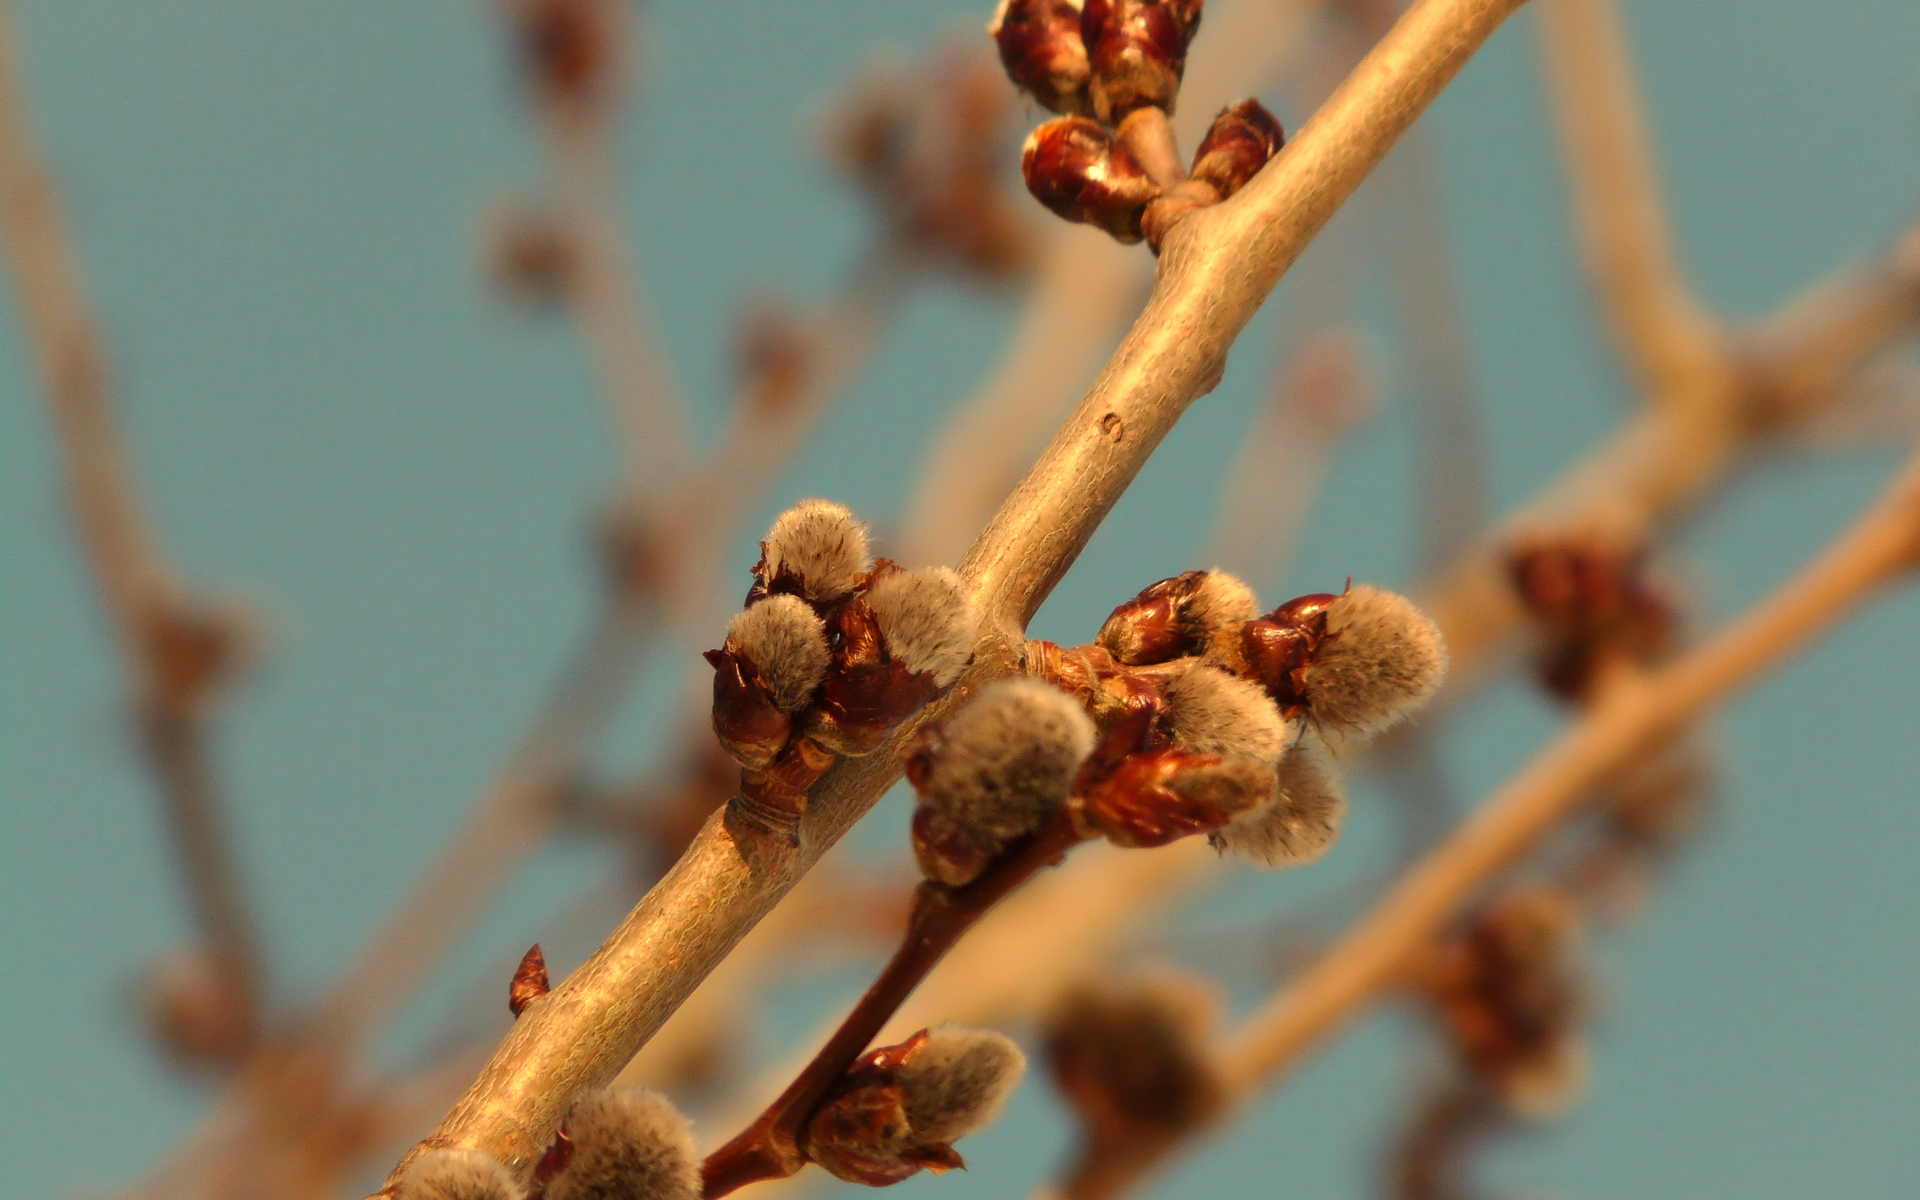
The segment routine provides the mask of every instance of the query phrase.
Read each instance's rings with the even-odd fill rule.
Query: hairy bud
[[[607,1088],[585,1090],[573,1103],[564,1126],[573,1147],[564,1167],[546,1186],[545,1200],[697,1200],[701,1193],[700,1157],[688,1122],[664,1095],[640,1088]]]
[[[808,1123],[806,1153],[837,1178],[870,1186],[889,1186],[925,1169],[941,1171],[965,1165],[950,1142],[992,1124],[1024,1072],[1026,1060],[1014,1043],[996,1032],[944,1025],[864,1055]]]
[[[1081,37],[1081,8],[1077,0],[1003,0],[988,27],[1009,78],[1045,108],[1064,115],[1084,112],[1089,71],[1088,57]]]
[[[1153,584],[1112,611],[1094,641],[1110,652],[1116,662],[1131,665],[1153,664],[1204,652],[1215,640],[1236,634],[1239,627],[1259,614],[1258,604],[1250,588],[1233,576],[1221,571],[1191,571]]]
[[[808,499],[781,513],[761,544],[761,559],[754,569],[758,582],[748,598],[750,605],[760,594],[793,593],[813,603],[829,603],[850,594],[871,564],[866,529],[845,506],[824,499]]]
[[[1112,125],[1136,109],[1152,105],[1171,113],[1181,84],[1188,47],[1199,26],[1203,0],[1086,0],[1082,13],[1082,38],[1090,64],[1089,91],[1095,117]]]
[[[1257,684],[1205,663],[1196,663],[1162,687],[1166,726],[1175,744],[1198,753],[1277,764],[1297,730],[1283,718],[1274,700]]]
[[[1338,781],[1318,755],[1304,746],[1296,746],[1280,761],[1274,802],[1210,835],[1213,846],[1273,869],[1306,864],[1323,857],[1337,841],[1348,805]]]
[[[1078,116],[1059,118],[1041,125],[1030,134],[1022,150],[1022,172],[1030,192],[1055,214],[1069,221],[1096,225],[1124,244],[1142,240],[1145,209],[1162,192],[1131,153],[1094,121]]]
[[[1343,595],[1317,594],[1298,597],[1243,628],[1240,649],[1245,672],[1263,684],[1288,716],[1304,714],[1323,736],[1369,736],[1389,726],[1425,701],[1445,678],[1447,655],[1437,627],[1406,598],[1370,585],[1350,586]]]
[[[929,676],[939,689],[952,685],[968,663],[979,617],[967,587],[954,572],[946,568],[894,572],[878,578],[863,596],[874,615],[889,655],[912,673]]]
[[[426,1152],[414,1161],[397,1185],[393,1200],[520,1200],[525,1194],[505,1167],[490,1155],[470,1148],[442,1148]]]
[[[1278,121],[1256,100],[1250,98],[1228,106],[1217,115],[1196,152],[1193,162],[1192,177],[1211,185],[1222,200],[1232,196],[1279,151],[1284,143],[1284,133]]]
[[[1089,981],[1071,987],[1045,1017],[1042,1034],[1049,1065],[1061,1092],[1079,1112],[1094,1146],[1123,1145],[1136,1139],[1176,1135],[1201,1126],[1218,1113],[1226,1096],[1217,1061],[1208,1048],[1207,1036],[1219,1012],[1219,999],[1207,985],[1189,977],[1162,975],[1121,982]]]
[[[905,773],[921,798],[914,824],[914,853],[928,877],[953,886],[970,881],[1007,843],[1032,832],[1069,794],[1077,769],[1093,748],[1095,733],[1091,719],[1071,696],[1038,680],[1018,679],[993,683],[938,732],[930,732],[907,758]]]
[[[847,601],[834,614],[833,660],[806,729],[810,737],[836,753],[856,756],[872,752],[892,728],[957,679],[969,658],[978,618],[976,609],[960,578],[943,568],[909,572],[888,566],[875,571],[862,592]]]
[[[1086,837],[1103,836],[1116,845],[1131,848],[1157,847],[1182,837],[1218,830],[1236,817],[1267,803],[1273,795],[1275,774],[1271,763],[1245,758],[1226,759],[1173,746],[1152,746],[1151,737],[1155,712],[1146,708],[1118,722],[1077,775],[1072,801],[1075,827]]]
[[[790,738],[794,714],[805,706],[826,675],[830,659],[824,623],[805,602],[792,595],[772,595],[746,609],[731,621],[723,648],[704,655],[715,671],[712,717],[715,732],[727,752],[745,767],[760,768],[771,762]]]

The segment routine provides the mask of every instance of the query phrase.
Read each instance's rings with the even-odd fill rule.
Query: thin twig
[[[117,637],[141,746],[160,793],[187,895],[242,1040],[252,1039],[263,989],[260,944],[226,836],[220,791],[206,746],[206,722],[215,694],[237,662],[244,636],[239,613],[190,598],[168,561],[148,518],[118,425],[105,354],[57,192],[32,136],[17,70],[18,45],[10,5],[0,0],[0,238],[4,239],[16,305],[60,441],[71,516],[104,609]]]
[[[1229,203],[1190,214],[1165,242],[1154,293],[1137,324],[1090,392],[960,566],[985,615],[974,664],[954,694],[964,696],[986,679],[1016,670],[1026,623],[1186,406],[1216,384],[1232,341],[1303,247],[1520,0],[1419,0],[1285,150]],[[586,964],[523,1014],[468,1094],[421,1146],[468,1146],[490,1154],[524,1179],[578,1090],[610,1079],[694,987],[836,839],[878,799],[898,773],[898,737],[879,752],[838,766],[814,788],[797,846],[759,839],[717,813],[678,863]]]

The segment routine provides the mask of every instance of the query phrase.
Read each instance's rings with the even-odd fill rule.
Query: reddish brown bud
[[[1139,107],[1152,106],[1171,112],[1181,83],[1188,46],[1199,27],[1203,0],[1086,0],[1082,13],[1082,36],[1090,64],[1089,92],[1095,116],[1111,125]]]
[[[1086,837],[1103,836],[1116,845],[1132,848],[1156,847],[1189,835],[1213,832],[1229,823],[1236,816],[1269,801],[1274,791],[1273,765],[1252,760],[1233,760],[1150,743],[1156,713],[1144,709],[1118,723],[1102,742],[1077,776],[1071,801],[1075,827]]]
[[[1279,122],[1255,99],[1246,99],[1224,109],[1216,117],[1196,152],[1193,162],[1192,177],[1210,184],[1223,200],[1232,196],[1280,150],[1284,142],[1284,134]]]
[[[490,281],[505,296],[532,308],[563,304],[579,268],[579,249],[573,229],[551,209],[536,203],[515,201],[502,206],[487,219],[481,237],[482,264]]]
[[[856,756],[872,752],[895,725],[940,692],[932,676],[909,670],[905,663],[888,656],[877,618],[864,597],[856,596],[843,605],[833,617],[834,644],[832,664],[812,710],[807,734],[834,752]]]
[[[704,655],[715,670],[712,722],[721,744],[743,767],[764,767],[784,747],[791,734],[794,715],[806,707],[827,672],[830,655],[823,622],[806,602],[790,594],[768,596],[733,618],[723,648]]]
[[[1620,546],[1598,536],[1525,539],[1508,552],[1509,578],[1540,631],[1539,668],[1545,688],[1564,699],[1577,701],[1589,693],[1601,670],[1610,663],[1652,664],[1671,649],[1675,621],[1669,601],[1646,577],[1644,549]]]
[[[1112,611],[1094,641],[1109,651],[1117,662],[1130,665],[1154,664],[1204,652],[1215,639],[1226,635],[1258,614],[1257,602],[1245,584],[1224,572],[1192,571],[1154,583]]]
[[[621,68],[626,32],[624,0],[518,0],[517,40],[522,72],[530,90],[546,102],[561,104],[585,116],[613,95]]]
[[[1244,672],[1264,685],[1289,717],[1304,714],[1323,738],[1365,737],[1387,727],[1423,703],[1444,680],[1448,657],[1437,627],[1406,598],[1370,585],[1359,585],[1338,595],[1316,594],[1296,598],[1243,629],[1240,648]]]
[[[536,943],[525,953],[511,981],[509,992],[509,1009],[517,1019],[531,1002],[547,994],[550,989],[549,978],[541,947]]]
[[[253,1046],[255,1030],[251,1009],[242,983],[224,970],[203,944],[194,943],[169,950],[152,968],[143,983],[140,1004],[150,1032],[161,1051],[178,1066],[193,1069],[229,1067],[239,1062]]]
[[[1218,997],[1197,980],[1164,976],[1115,983],[1089,980],[1068,990],[1044,1020],[1043,1036],[1050,1067],[1061,1092],[1079,1112],[1095,1147],[1121,1146],[1138,1139],[1176,1135],[1206,1123],[1219,1111],[1225,1096],[1218,1063],[1209,1050],[1207,1037],[1219,1010]]]
[[[1142,240],[1142,218],[1148,204],[1160,195],[1160,190],[1133,156],[1094,121],[1081,117],[1062,117],[1039,126],[1028,138],[1022,152],[1022,171],[1030,192],[1057,215],[1072,222],[1094,224],[1121,242],[1130,244]]]
[[[1061,114],[1077,114],[1085,111],[1089,64],[1081,33],[1082,13],[1077,0],[1004,0],[988,27],[1009,78],[1044,107]]]
[[[536,1164],[534,1174],[536,1184],[544,1186],[568,1168],[575,1156],[575,1146],[567,1128],[563,1125],[555,1131],[552,1141]]]
[[[1291,599],[1267,615],[1250,622],[1242,628],[1239,652],[1247,674],[1266,688],[1290,720],[1305,712],[1304,688],[1301,673],[1327,636],[1327,605],[1338,598],[1331,594],[1310,594]]]

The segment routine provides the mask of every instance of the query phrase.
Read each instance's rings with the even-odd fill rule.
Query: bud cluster
[[[1063,115],[1034,129],[1022,151],[1022,170],[1030,192],[1062,219],[1098,226],[1123,244],[1147,240],[1156,252],[1175,221],[1191,210],[1217,204],[1233,195],[1280,149],[1284,137],[1279,123],[1252,98],[1229,106],[1217,115],[1187,171],[1182,169],[1166,119],[1175,107],[1189,45],[1200,27],[1201,0],[1004,0],[988,27],[1009,78],[1045,108]]]
[[[843,505],[810,499],[780,515],[764,541],[745,609],[730,622],[723,646],[704,655],[715,671],[711,722],[723,748],[744,769],[740,796],[765,812],[795,816],[804,811],[806,790],[840,755],[859,756],[875,750],[894,727],[955,681],[969,660],[977,620],[972,601],[958,577],[944,568],[910,571],[870,558],[866,530]]]
[[[1572,896],[1559,888],[1544,885],[1516,888],[1488,903],[1433,952],[1420,983],[1461,1066],[1517,1115],[1543,1115],[1564,1109],[1584,1086],[1587,1058],[1582,1030],[1588,988],[1579,957],[1580,915]]]
[[[920,797],[913,830],[916,854],[927,878],[954,888],[969,883],[1063,810],[1077,835],[1131,847],[1155,847],[1184,836],[1206,833],[1217,846],[1274,868],[1313,860],[1333,845],[1346,804],[1321,749],[1378,731],[1425,700],[1444,676],[1446,658],[1436,628],[1403,597],[1367,586],[1297,598],[1264,615],[1249,588],[1225,573],[1194,571],[1155,583],[1114,610],[1091,645],[1065,649],[1047,642],[1030,643],[1028,668],[1040,677],[991,685],[940,729],[926,731],[908,758],[907,775]]]
[[[1664,590],[1648,576],[1644,548],[1625,546],[1599,535],[1522,537],[1509,549],[1507,563],[1510,581],[1538,630],[1537,664],[1542,685],[1553,694],[1572,703],[1585,700],[1604,671],[1616,665],[1650,665],[1672,650],[1675,628],[1674,610]]]

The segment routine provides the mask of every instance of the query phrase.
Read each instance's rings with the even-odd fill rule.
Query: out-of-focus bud
[[[564,1125],[572,1147],[565,1166],[546,1185],[545,1200],[609,1200],[632,1197],[648,1200],[697,1200],[701,1193],[700,1157],[689,1124],[664,1094],[638,1088],[602,1088],[585,1090],[573,1103]]]
[[[550,982],[541,947],[536,943],[524,955],[511,981],[509,991],[509,1010],[517,1019],[529,1004],[550,991]]]
[[[1270,801],[1276,780],[1272,764],[1254,759],[1228,759],[1152,742],[1155,711],[1145,709],[1120,721],[1101,742],[1077,775],[1072,798],[1074,827],[1085,837],[1103,836],[1116,845],[1131,848],[1156,847],[1183,837],[1218,830],[1236,817]]]
[[[1154,583],[1112,611],[1094,641],[1109,651],[1117,662],[1130,665],[1154,664],[1204,652],[1218,638],[1236,636],[1240,625],[1255,618],[1260,610],[1252,591],[1236,577],[1221,571],[1192,571]]]
[[[1277,765],[1298,728],[1283,718],[1275,702],[1260,685],[1210,665],[1197,662],[1163,686],[1164,726],[1176,745],[1193,752]]]
[[[414,1161],[397,1185],[393,1200],[521,1200],[525,1194],[502,1163],[483,1152],[469,1148],[442,1148],[426,1152]]]
[[[851,593],[871,564],[866,527],[844,506],[824,499],[808,499],[781,513],[761,544],[761,558],[754,568],[757,582],[746,599],[751,606],[763,595],[794,594],[814,604],[829,604]]]
[[[1370,585],[1358,585],[1340,595],[1320,594],[1299,597],[1243,628],[1241,650],[1248,674],[1263,684],[1288,715],[1303,713],[1323,738],[1367,737],[1389,726],[1423,703],[1444,680],[1448,658],[1437,627],[1405,597]]]
[[[517,44],[523,77],[536,99],[561,107],[577,119],[603,116],[618,94],[625,65],[629,21],[628,0],[508,0],[507,6],[516,23]]]
[[[168,950],[150,970],[139,988],[138,1003],[150,1033],[160,1050],[178,1066],[194,1070],[230,1067],[238,1063],[252,1046],[255,1032],[249,1006],[237,982],[226,974],[203,943],[191,943]]]
[[[1182,79],[1188,46],[1199,27],[1203,0],[1086,0],[1082,13],[1082,36],[1090,66],[1089,91],[1095,117],[1112,125],[1139,107],[1154,106],[1172,113]]]
[[[485,219],[480,236],[481,265],[489,282],[504,296],[531,309],[562,305],[575,281],[579,265],[579,246],[573,230],[551,208],[531,201],[517,200],[503,203]]]
[[[1228,106],[1217,115],[1195,154],[1191,176],[1213,187],[1222,200],[1231,197],[1279,151],[1284,143],[1284,133],[1279,123],[1257,100],[1249,98]]]
[[[794,714],[804,708],[826,675],[830,656],[823,621],[805,602],[792,595],[772,595],[734,617],[722,648],[704,654],[715,671],[712,722],[721,744],[736,761],[749,768],[765,767],[780,751],[791,737]]]
[[[921,1031],[903,1043],[869,1052],[850,1070],[836,1090],[809,1121],[805,1149],[809,1157],[838,1178],[871,1186],[888,1186],[925,1169],[941,1171],[965,1165],[950,1143],[993,1123],[1025,1070],[1025,1059],[1016,1045],[997,1032],[952,1026]]]
[[[1325,855],[1337,841],[1348,807],[1338,780],[1316,753],[1304,746],[1296,746],[1281,760],[1274,802],[1233,822],[1209,837],[1214,846],[1274,870],[1309,863]]]
[[[1022,150],[1022,171],[1030,192],[1055,214],[1070,221],[1095,225],[1123,243],[1132,244],[1143,239],[1142,219],[1147,207],[1162,192],[1130,152],[1095,122],[1084,117],[1064,117],[1047,122],[1031,132]]]
[[[1473,917],[1462,932],[1438,949],[1426,972],[1425,987],[1464,1067],[1487,1084],[1512,1110],[1527,1116],[1551,1115],[1573,1101],[1585,1081],[1586,1054],[1579,1027],[1584,1011],[1585,982],[1579,967],[1579,916],[1572,898],[1557,888],[1532,885],[1506,893]]]
[[[1009,78],[1045,108],[1061,114],[1079,114],[1085,110],[1089,63],[1081,32],[1082,14],[1078,0],[1003,0],[988,27]]]
[[[807,732],[822,745],[840,754],[860,756],[876,748],[891,729],[956,680],[969,660],[978,617],[968,590],[953,572],[943,567],[910,572],[888,567],[876,570],[863,591],[844,604],[834,615],[833,662],[813,710]]]
[[[143,639],[148,677],[142,683],[162,709],[175,715],[202,710],[258,656],[261,639],[259,614],[246,603],[232,596],[181,596],[153,604],[140,614],[140,632]]]
[[[814,367],[814,348],[792,304],[769,296],[750,303],[743,312],[734,331],[734,356],[745,401],[759,416],[774,416],[788,411],[810,378]]]
[[[1509,578],[1542,634],[1538,665],[1546,689],[1565,700],[1578,701],[1589,695],[1603,668],[1611,663],[1652,664],[1671,650],[1675,623],[1672,606],[1661,590],[1647,579],[1644,549],[1622,546],[1598,536],[1523,537],[1508,553]]]
[[[906,775],[921,800],[914,822],[914,852],[926,876],[954,887],[969,882],[1007,843],[1032,833],[1069,794],[1078,768],[1094,747],[1095,733],[1091,719],[1071,696],[1036,679],[1018,679],[992,683],[940,730],[929,732],[905,760]]]
[[[1123,1146],[1139,1140],[1172,1137],[1204,1125],[1219,1112],[1226,1095],[1218,1064],[1206,1041],[1220,1009],[1218,996],[1201,981],[1183,976],[1162,975],[1118,982],[1088,981],[1070,988],[1044,1018],[1042,1035],[1048,1062],[1060,1091],[1080,1114],[1092,1147]]]

